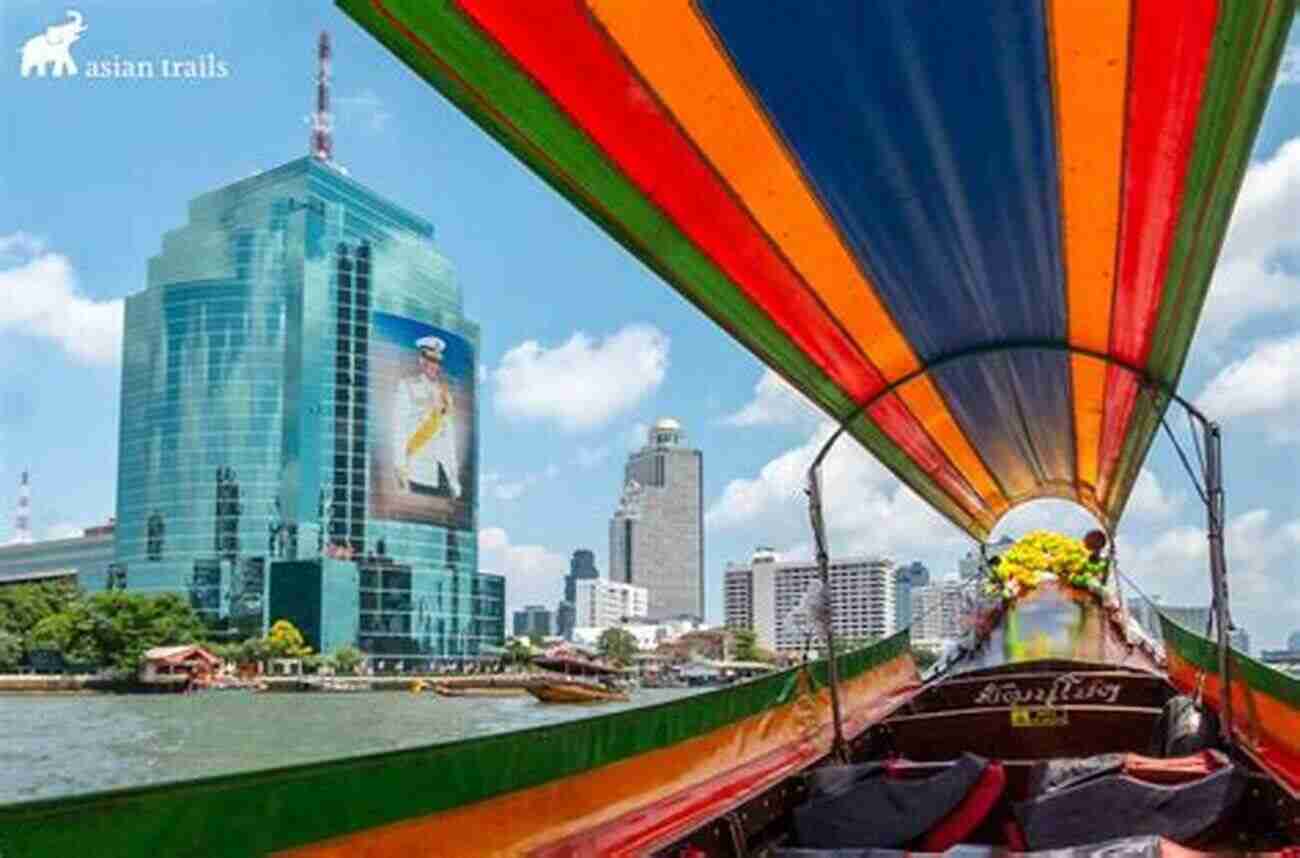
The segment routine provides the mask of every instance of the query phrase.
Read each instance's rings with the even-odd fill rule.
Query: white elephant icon
[[[38,77],[45,77],[48,71],[53,77],[74,76],[78,74],[78,68],[72,58],[69,49],[72,43],[78,40],[87,28],[83,23],[83,16],[77,10],[67,10],[68,23],[49,26],[45,32],[26,41],[21,49],[21,75],[25,78],[30,76],[34,70]]]

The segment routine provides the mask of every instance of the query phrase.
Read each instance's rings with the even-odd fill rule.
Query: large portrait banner
[[[475,372],[473,348],[457,334],[403,317],[375,312],[370,350],[370,385],[372,416],[370,513],[373,518],[431,524],[460,529],[470,529],[476,486],[474,467]]]

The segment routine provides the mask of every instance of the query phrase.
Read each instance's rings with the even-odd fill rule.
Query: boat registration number
[[[1055,727],[1068,725],[1068,715],[1067,711],[1053,707],[1041,706],[1013,706],[1010,711],[1011,725],[1016,728],[1043,727]]]

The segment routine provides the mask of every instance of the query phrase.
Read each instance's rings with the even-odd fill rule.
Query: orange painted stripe
[[[1050,0],[1048,6],[1057,135],[1068,309],[1068,334],[1071,345],[1104,354],[1108,351],[1119,229],[1129,43],[1130,5],[1112,0]],[[1098,483],[1104,377],[1099,388],[1093,365],[1076,359],[1072,361],[1076,436],[1076,472],[1081,494],[1091,494]]]
[[[1096,490],[1100,461],[1099,456],[1104,408],[1104,395],[1107,376],[1107,364],[1100,359],[1074,353],[1071,357],[1079,502],[1100,511],[1101,505]]]
[[[917,357],[807,184],[795,163],[719,47],[710,30],[688,0],[587,0],[588,7],[613,41],[762,228],[887,381],[895,381],[919,369]],[[1006,499],[927,376],[899,396],[937,444],[992,510],[1005,509]]]
[[[459,808],[277,853],[278,858],[382,858],[410,855],[431,855],[453,858],[487,855],[523,856],[618,819],[635,810],[662,801],[760,757],[803,744],[810,760],[830,749],[824,726],[830,719],[829,697],[824,689],[706,735],[570,777]],[[906,653],[843,684],[846,716],[861,715],[866,709],[878,712],[881,700],[916,687],[919,680],[913,660]]]
[[[1300,797],[1300,712],[1266,692],[1256,690],[1240,680],[1231,682],[1234,719],[1233,733],[1244,749],[1269,772],[1281,780],[1292,794]],[[1218,712],[1222,707],[1222,684],[1218,673],[1205,672],[1203,686],[1199,667],[1169,648],[1167,656],[1168,673],[1173,684],[1185,693],[1194,695],[1200,686],[1208,703]]]

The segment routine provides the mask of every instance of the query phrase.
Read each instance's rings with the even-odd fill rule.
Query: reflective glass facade
[[[342,581],[326,580],[321,640],[335,642],[354,634],[363,649],[378,654],[460,655],[503,640],[503,602],[481,596],[495,586],[477,576],[475,413],[460,415],[470,430],[463,438],[461,527],[374,517],[368,498],[382,474],[372,474],[370,451],[377,438],[370,364],[374,315],[384,314],[452,333],[476,358],[479,328],[462,316],[461,297],[447,262],[434,250],[432,227],[318,160],[304,158],[193,199],[187,225],[164,235],[162,252],[149,262],[148,288],[127,300],[123,363],[116,558],[129,590],[183,591],[208,619],[256,632],[266,624],[273,563],[323,558],[346,561],[357,593],[331,596]],[[406,568],[405,598],[393,599],[383,575],[368,575],[366,569]],[[321,564],[328,577],[337,563]]]

